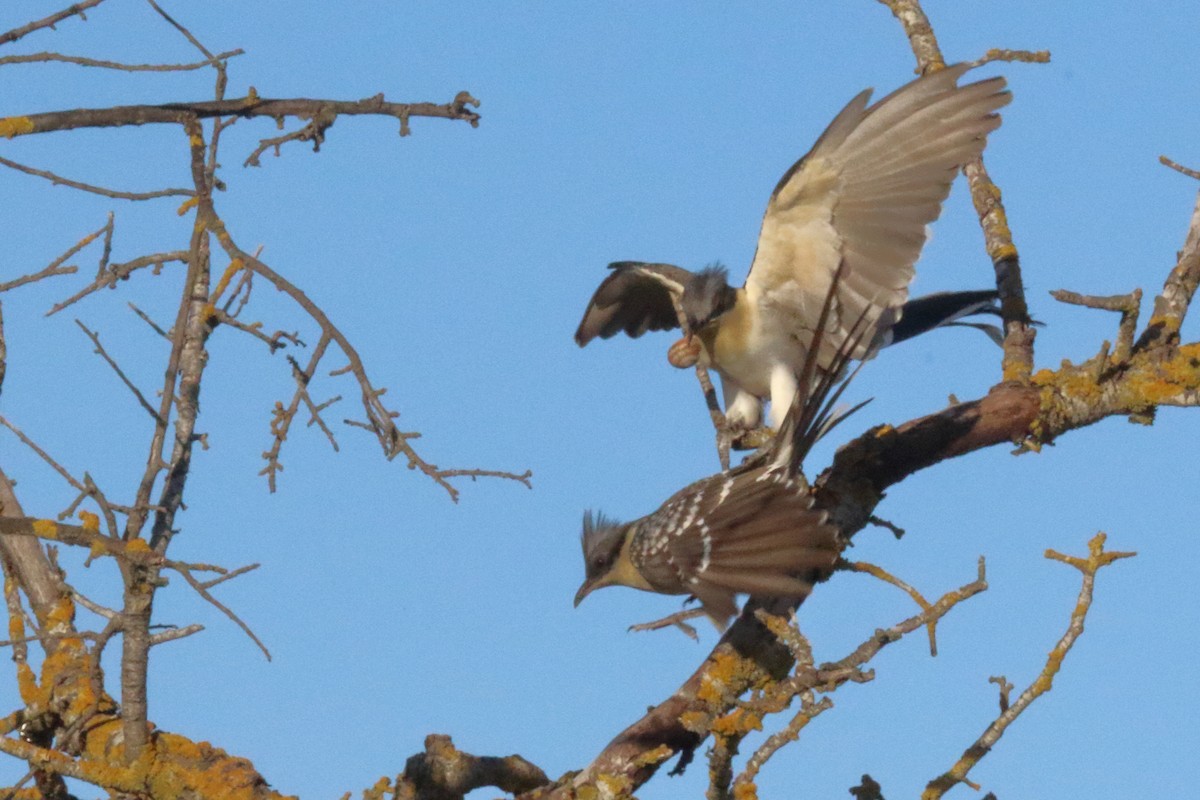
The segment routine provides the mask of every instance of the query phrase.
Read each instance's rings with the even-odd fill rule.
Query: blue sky
[[[316,430],[295,430],[276,495],[258,477],[272,403],[290,396],[287,361],[231,330],[213,337],[200,426],[211,448],[197,455],[173,554],[184,559],[263,568],[218,590],[272,649],[270,664],[233,625],[176,582],[159,594],[157,622],[206,624],[206,632],[152,652],[151,716],[158,725],[248,757],[278,789],[311,798],[339,796],[397,772],[433,731],[480,755],[519,752],[554,775],[583,766],[612,736],[681,683],[717,639],[707,627],[698,645],[674,633],[627,635],[625,626],[676,611],[679,600],[620,590],[601,591],[575,611],[580,511],[591,506],[623,518],[645,514],[683,484],[717,469],[707,416],[691,375],[665,365],[666,334],[576,348],[570,335],[607,262],[635,258],[698,267],[717,259],[744,276],[769,190],[848,99],[867,85],[886,92],[912,78],[913,59],[898,25],[878,3],[423,3],[257,4],[215,1],[167,6],[213,50],[247,49],[232,65],[229,95],[297,96],[445,102],[465,88],[483,101],[481,126],[417,119],[403,141],[391,119],[340,118],[318,155],[297,144],[253,170],[239,165],[261,137],[277,135],[269,121],[240,122],[225,136],[220,211],[239,242],[305,289],[354,342],[426,457],[440,465],[534,471],[534,489],[497,481],[463,484],[461,503],[399,463],[385,464],[367,435],[345,428],[336,455]],[[835,705],[760,774],[762,797],[840,797],[868,771],[891,797],[913,796],[977,737],[996,711],[995,673],[1027,686],[1064,629],[1080,583],[1074,571],[1041,558],[1046,547],[1079,554],[1097,529],[1110,532],[1109,547],[1141,553],[1101,573],[1089,626],[1056,683],[971,775],[1000,797],[1182,794],[1197,740],[1194,579],[1198,413],[1166,409],[1150,429],[1113,418],[1032,456],[995,448],[947,463],[895,486],[877,512],[909,530],[900,543],[884,530],[863,531],[850,555],[883,565],[932,596],[973,579],[977,556],[987,555],[991,588],[942,623],[936,659],[918,637],[894,645],[875,661],[876,681],[837,692]],[[1008,207],[1033,313],[1048,324],[1037,340],[1040,367],[1089,358],[1117,328],[1113,316],[1057,305],[1046,292],[1061,287],[1096,294],[1158,289],[1183,240],[1197,185],[1157,164],[1159,153],[1199,167],[1200,83],[1185,46],[1200,14],[1194,3],[1110,4],[1085,15],[1063,3],[928,2],[927,7],[949,60],[974,59],[993,46],[1052,50],[1052,65],[990,65],[979,74],[1006,74],[1015,97],[985,156]],[[78,474],[87,469],[112,497],[129,498],[140,474],[149,424],[71,320],[87,322],[145,390],[160,380],[164,350],[124,305],[130,299],[165,321],[179,274],[142,275],[47,321],[40,313],[87,281],[99,252],[77,258],[82,273],[3,296],[9,363],[0,409]],[[191,220],[176,217],[173,201],[128,205],[0,172],[0,281],[38,269],[116,211],[115,260],[185,245]],[[898,423],[982,393],[999,378],[999,350],[973,331],[945,331],[887,352],[864,370],[849,395],[876,401],[808,459],[816,473],[840,442],[872,423]],[[187,184],[184,139],[174,128],[52,134],[0,143],[0,155],[83,180],[132,190]],[[210,98],[209,76],[107,73],[66,65],[3,67],[0,115],[79,107]],[[48,50],[135,62],[193,60],[189,46],[141,3],[110,3],[2,53]],[[862,576],[837,576],[806,603],[800,619],[821,660],[839,659],[874,630],[914,613],[905,595]],[[987,287],[992,273],[963,183],[958,183],[919,265],[916,292]],[[0,453],[28,513],[49,516],[68,504],[71,492],[6,435]],[[296,309],[260,285],[252,317],[316,340]],[[638,794],[648,799],[701,796],[706,772],[698,762],[684,778],[659,777]],[[85,569],[67,557],[71,580],[105,601],[117,590],[111,563]],[[52,12],[59,3],[29,2],[0,11],[0,31]],[[0,668],[0,706],[18,705],[8,662]],[[314,386],[318,399],[355,390],[330,377]],[[0,762],[0,781],[22,776],[23,765]]]

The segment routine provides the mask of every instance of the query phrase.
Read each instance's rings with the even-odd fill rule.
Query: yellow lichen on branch
[[[26,116],[18,116],[12,117],[0,118],[0,137],[11,139],[16,136],[28,134],[34,132],[34,126],[32,121]]]
[[[210,306],[215,306],[221,297],[235,275],[245,267],[244,262],[238,258],[234,258],[230,262],[211,293],[209,303]]]

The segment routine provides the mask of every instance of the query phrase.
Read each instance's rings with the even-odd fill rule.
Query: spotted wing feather
[[[685,488],[641,523],[646,534],[639,537],[639,570],[657,590],[667,593],[694,593],[717,622],[724,623],[735,608],[733,596],[739,593],[799,598],[808,595],[814,581],[828,574],[840,553],[835,526],[825,523],[825,513],[813,509],[813,497],[798,483],[773,470],[762,468],[716,475]]]

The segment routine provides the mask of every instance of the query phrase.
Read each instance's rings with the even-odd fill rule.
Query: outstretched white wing
[[[919,78],[869,107],[870,89],[858,95],[840,112],[809,152],[782,177],[768,203],[746,289],[750,300],[758,305],[763,323],[789,331],[807,343],[839,263],[846,265],[837,289],[833,317],[822,343],[821,367],[835,354],[857,321],[865,317],[876,329],[894,322],[905,299],[926,234],[926,226],[935,220],[959,168],[982,152],[987,134],[1001,124],[996,111],[1011,100],[1003,78],[993,78],[962,86],[956,84],[970,66],[962,63]],[[868,334],[852,355],[861,359],[874,337]]]

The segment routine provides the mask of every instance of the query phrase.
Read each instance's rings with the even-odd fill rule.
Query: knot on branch
[[[536,766],[518,755],[503,757],[475,756],[459,751],[447,735],[431,734],[425,738],[425,752],[409,757],[399,782],[410,791],[405,795],[398,791],[397,796],[411,797],[415,800],[459,800],[472,790],[486,786],[494,786],[504,791],[515,794],[528,791],[550,782],[544,772]]]

